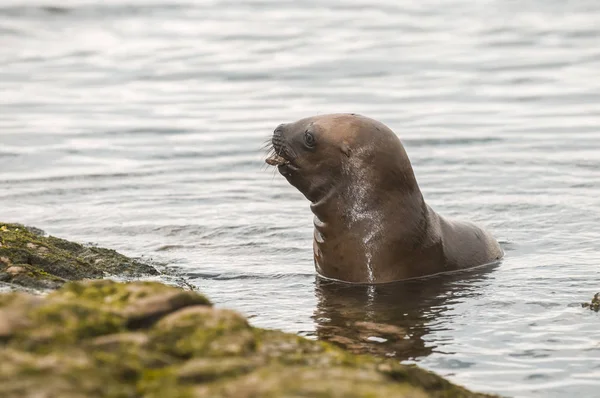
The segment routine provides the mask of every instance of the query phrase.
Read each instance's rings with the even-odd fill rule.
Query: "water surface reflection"
[[[494,264],[447,275],[440,275],[414,280],[377,285],[354,285],[325,280],[318,278],[315,285],[317,304],[313,317],[316,325],[316,337],[343,347],[355,353],[367,353],[382,356],[393,357],[403,360],[427,356],[437,348],[435,342],[427,341],[426,337],[429,333],[429,328],[443,322],[440,318],[454,316],[447,314],[448,307],[469,298],[474,300],[479,294],[479,288],[486,283],[487,276],[498,266]]]

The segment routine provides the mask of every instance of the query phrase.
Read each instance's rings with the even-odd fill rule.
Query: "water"
[[[128,255],[149,257],[179,270],[218,305],[236,308],[251,317],[253,324],[335,341],[357,351],[366,351],[420,364],[472,389],[519,397],[600,396],[600,316],[579,306],[600,288],[600,5],[597,1],[354,1],[206,1],[128,0],[31,1],[3,0],[0,13],[0,219],[35,225],[55,235],[114,248]],[[387,123],[403,140],[427,202],[442,214],[477,221],[487,226],[501,240],[507,255],[501,265],[455,276],[378,288],[350,287],[316,282],[311,258],[312,218],[307,201],[281,177],[264,168],[260,146],[278,124],[314,114],[356,111]]]

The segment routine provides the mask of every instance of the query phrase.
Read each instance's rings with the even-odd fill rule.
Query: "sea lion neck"
[[[328,218],[335,215],[343,202],[340,192],[344,192],[338,188],[340,187],[335,186],[330,189],[323,195],[317,200],[312,202],[310,206],[311,210],[319,219],[319,220],[324,221]]]
[[[311,202],[310,207],[320,224],[345,222],[347,224],[352,224],[360,219],[368,219],[383,210],[393,208],[398,215],[417,214],[422,214],[425,203],[418,186],[413,190],[407,190],[401,185],[397,187],[390,187],[386,195],[374,190],[364,189],[357,185],[340,184],[332,187],[316,201]]]

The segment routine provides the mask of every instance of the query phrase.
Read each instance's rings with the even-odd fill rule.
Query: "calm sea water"
[[[357,351],[387,355],[431,369],[474,390],[519,397],[600,397],[600,315],[579,307],[600,288],[600,3],[594,0],[461,1],[223,1],[113,0],[49,1],[2,0],[0,7],[0,220],[31,224],[55,235],[114,248],[132,256],[145,256],[175,268],[220,306],[233,307],[252,317],[253,324],[335,341]],[[484,223],[502,241],[507,258],[498,266],[449,277],[371,288],[319,283],[315,278],[311,252],[312,218],[307,201],[280,176],[263,166],[261,144],[278,124],[314,114],[356,111],[387,123],[403,140],[426,199],[439,213]]]

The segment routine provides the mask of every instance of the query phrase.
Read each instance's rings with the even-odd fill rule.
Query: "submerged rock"
[[[600,311],[600,293],[596,293],[592,299],[590,303],[582,303],[583,308],[588,308],[593,311],[598,312]]]
[[[251,327],[245,318],[234,311],[214,308],[204,296],[154,282],[121,283],[103,280],[70,283],[43,298],[20,292],[0,295],[0,396],[8,398],[29,396],[66,397],[353,397],[482,397],[418,367],[401,365],[395,360],[354,355],[326,343],[308,340],[295,335]]]
[[[0,223],[0,284],[13,288],[36,289],[40,290],[55,289],[62,286],[66,281],[88,279],[99,279],[105,276],[114,275],[129,277],[136,277],[144,275],[157,275],[158,271],[149,265],[133,260],[112,250],[96,247],[91,247],[50,236],[44,236],[43,231],[17,224]]]

